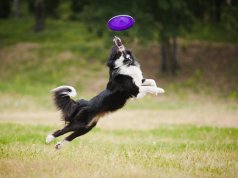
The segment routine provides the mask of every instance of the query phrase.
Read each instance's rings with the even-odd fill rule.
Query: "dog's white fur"
[[[46,142],[47,144],[53,141],[55,138],[52,134],[49,134],[46,138]]]
[[[142,85],[142,80],[143,78],[142,73],[139,67],[137,66],[129,66],[123,65],[125,66],[121,66],[119,72],[119,74],[131,76],[132,77],[135,84],[139,87]]]
[[[152,79],[144,79],[146,80],[142,83],[143,76],[139,64],[135,66],[133,65],[125,65],[123,64],[124,58],[122,54],[121,57],[114,63],[116,63],[115,68],[119,68],[119,74],[131,76],[133,80],[133,81],[139,88],[139,93],[136,98],[140,98],[144,97],[147,93],[150,93],[155,95],[160,94],[166,92],[161,88],[157,87],[156,82]],[[125,57],[130,59],[130,55],[128,55]]]
[[[51,90],[52,93],[55,92],[59,91],[64,88],[68,88],[72,91],[68,92],[63,92],[60,94],[64,94],[69,96],[74,97],[78,94],[77,93],[74,87],[65,85],[58,87]]]

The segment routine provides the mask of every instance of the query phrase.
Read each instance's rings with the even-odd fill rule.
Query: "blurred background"
[[[54,115],[55,111],[49,90],[57,86],[65,84],[74,86],[78,91],[78,98],[88,99],[105,88],[108,78],[108,70],[105,64],[112,48],[112,38],[115,34],[122,38],[123,42],[127,48],[132,49],[140,64],[146,78],[152,78],[156,80],[159,86],[165,89],[166,93],[156,97],[148,96],[141,100],[130,102],[123,111],[112,115],[115,119],[106,119],[101,123],[105,127],[127,127],[120,119],[128,120],[128,127],[134,127],[133,120],[147,118],[146,124],[140,127],[156,127],[162,123],[185,123],[226,126],[238,126],[237,116],[238,108],[238,1],[232,0],[213,0],[207,1],[197,0],[193,1],[183,0],[153,0],[149,1],[143,0],[119,1],[93,0],[0,0],[0,101],[1,120],[32,123],[39,123],[58,122]],[[136,22],[132,29],[121,32],[110,31],[107,27],[107,22],[113,15],[126,14],[133,16]],[[141,113],[144,118],[135,118],[135,113]],[[54,119],[50,119],[51,115]]]
[[[27,178],[38,177],[179,177],[212,177],[216,178],[237,177],[238,163],[237,151],[238,145],[238,0],[119,0],[0,0],[0,177],[23,177]],[[108,80],[108,71],[106,64],[113,44],[112,39],[115,35],[119,36],[127,48],[131,49],[140,63],[145,78],[155,79],[159,87],[164,88],[166,92],[162,95],[156,96],[148,95],[142,99],[129,101],[125,107],[100,119],[97,127],[88,134],[75,140],[60,151],[55,151],[54,144],[64,137],[58,138],[49,145],[45,145],[45,136],[53,131],[63,127],[64,123],[60,119],[60,114],[54,107],[50,90],[60,85],[72,85],[77,89],[78,95],[75,99],[89,99],[104,89]],[[135,24],[131,29],[121,32],[115,32],[107,29],[107,22],[113,15],[128,14],[135,18]]]

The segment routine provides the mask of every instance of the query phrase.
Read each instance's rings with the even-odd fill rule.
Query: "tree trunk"
[[[168,68],[168,57],[169,59],[168,52],[169,42],[165,35],[164,34],[162,30],[161,29],[160,36],[161,52],[161,66],[160,68],[162,72],[167,72]]]
[[[44,0],[36,0],[35,3],[35,17],[36,23],[34,29],[35,32],[40,32],[44,30],[45,22],[45,9]]]
[[[19,8],[19,5],[20,1],[19,3],[20,0],[13,0],[13,7],[12,5],[13,9],[13,15],[16,19],[17,18],[20,16]]]
[[[168,54],[168,47],[167,49],[168,45],[165,43],[167,42],[161,42],[161,71],[163,72],[167,72],[167,68]]]
[[[171,71],[173,75],[176,75],[177,71],[181,69],[178,63],[177,58],[177,41],[175,36],[173,36],[172,39],[172,47],[171,62]]]
[[[168,70],[169,69],[173,75],[176,75],[178,70],[180,70],[180,67],[177,60],[177,43],[176,36],[173,36],[172,39],[172,43],[167,35],[161,31],[160,35],[161,49],[161,71],[163,72],[167,72]]]
[[[214,17],[216,23],[217,23],[221,21],[221,9],[223,1],[221,0],[215,0],[215,10],[214,14],[215,12]]]

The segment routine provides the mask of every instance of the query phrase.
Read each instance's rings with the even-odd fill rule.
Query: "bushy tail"
[[[62,111],[63,116],[63,120],[68,121],[70,121],[70,115],[75,111],[77,103],[72,99],[69,97],[75,97],[77,94],[76,90],[71,86],[62,86],[55,88],[50,91],[53,93],[54,99],[55,104],[58,109]]]

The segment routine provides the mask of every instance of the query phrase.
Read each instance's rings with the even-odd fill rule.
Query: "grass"
[[[203,127],[198,127],[189,125],[173,126],[162,126],[156,129],[150,130],[106,130],[95,128],[91,133],[76,140],[68,145],[62,150],[58,151],[54,150],[54,145],[45,145],[44,140],[46,135],[56,129],[54,127],[22,125],[1,123],[0,128],[0,176],[3,177],[217,177],[237,177],[238,161],[237,155],[238,145],[237,139],[238,135],[238,129]]]

